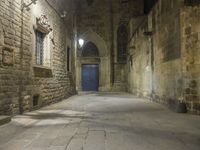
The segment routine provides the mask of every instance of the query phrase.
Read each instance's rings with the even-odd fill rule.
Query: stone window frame
[[[50,41],[53,41],[53,36],[52,38],[53,32],[53,31],[51,27],[48,22],[47,17],[45,15],[41,15],[41,17],[37,18],[36,19],[36,23],[37,24],[33,25],[34,33],[34,51],[33,60],[34,66],[41,67],[49,68],[50,69],[52,65],[52,52],[51,52],[53,48],[54,47],[52,42]],[[42,64],[38,64],[37,62],[36,53],[36,46],[37,42],[36,35],[37,32],[40,32],[44,34],[43,49],[43,62]]]

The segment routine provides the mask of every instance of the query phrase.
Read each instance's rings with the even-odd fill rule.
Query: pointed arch
[[[83,46],[82,51],[82,52],[81,56],[84,57],[99,57],[99,51],[97,47],[93,42],[90,41],[88,42]]]
[[[107,55],[108,53],[108,51],[106,43],[102,37],[97,34],[97,33],[90,29],[86,32],[84,33],[80,36],[80,37],[85,40],[85,44],[88,44],[86,43],[91,42],[95,45],[96,45],[97,48],[99,53],[99,57],[103,57]]]

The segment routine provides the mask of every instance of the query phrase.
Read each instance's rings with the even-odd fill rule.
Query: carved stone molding
[[[46,34],[47,34],[53,30],[50,24],[49,23],[48,19],[46,15],[41,15],[40,17],[36,18],[36,26],[34,26],[34,28]]]

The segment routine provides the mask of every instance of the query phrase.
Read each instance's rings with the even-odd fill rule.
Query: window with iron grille
[[[35,53],[36,63],[38,65],[43,65],[44,61],[43,63],[44,57],[43,59],[44,55],[44,44],[45,34],[39,31],[36,31],[36,46],[35,51],[36,49]]]

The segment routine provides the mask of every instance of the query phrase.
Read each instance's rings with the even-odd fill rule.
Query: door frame
[[[82,65],[92,65],[94,64],[99,65],[99,91],[100,91],[102,79],[102,75],[101,70],[102,70],[101,61],[101,57],[90,57],[82,58],[84,57],[79,57],[78,62],[77,60],[76,70],[77,70],[76,74],[76,78],[77,88],[76,86],[77,91],[83,91],[82,84]]]
[[[94,63],[90,62],[92,63],[82,63],[81,66],[81,91],[83,91],[83,80],[82,76],[83,78],[82,73],[83,69],[82,71],[83,68],[83,65],[97,65],[98,67],[98,88],[97,93],[99,91],[100,83],[100,63]]]

